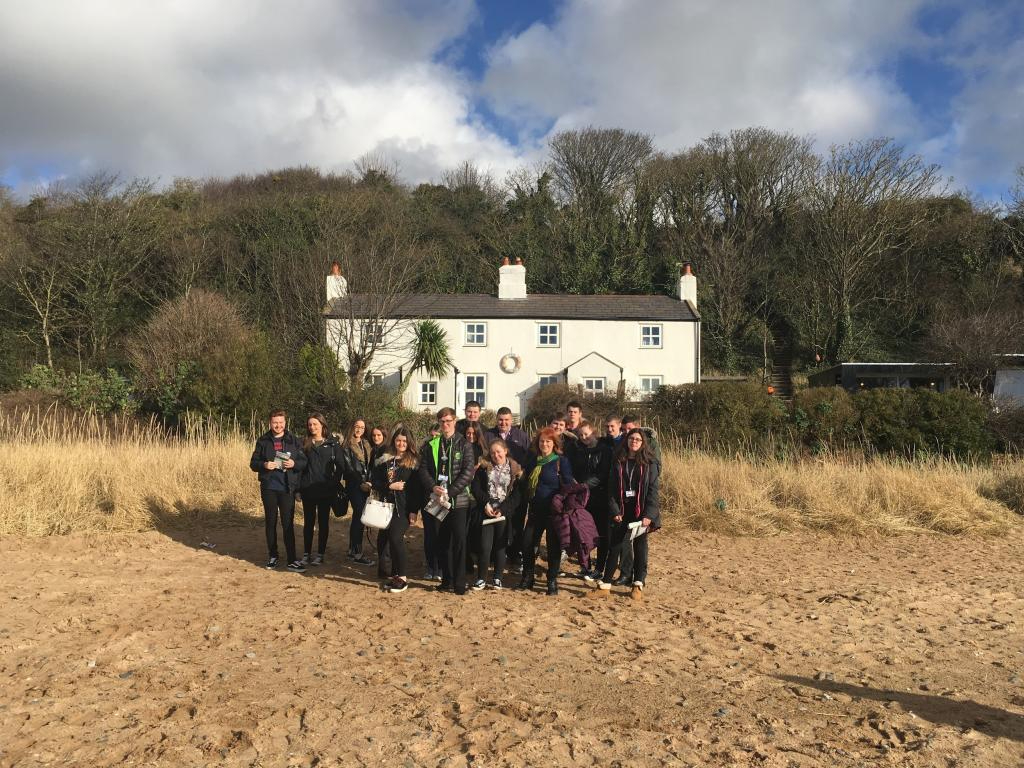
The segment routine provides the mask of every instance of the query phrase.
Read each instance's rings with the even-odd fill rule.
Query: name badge
[[[447,475],[442,474],[438,476],[438,485],[443,486],[448,484],[449,478]]]
[[[632,498],[636,495],[634,490],[627,490],[625,493],[625,498]]]

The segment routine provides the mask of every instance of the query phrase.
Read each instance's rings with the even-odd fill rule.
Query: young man
[[[482,412],[482,406],[478,401],[472,400],[467,402],[464,409],[465,417],[457,422],[455,428],[460,434],[464,434],[469,423],[479,424],[480,417]]]
[[[278,564],[278,555],[276,531],[278,515],[281,520],[287,557],[287,569],[296,572],[302,572],[306,569],[296,556],[294,528],[295,495],[300,485],[301,472],[306,465],[307,459],[298,438],[286,429],[286,414],[284,410],[275,410],[270,415],[267,432],[257,440],[250,461],[250,468],[258,474],[262,504],[264,508],[266,536],[269,556],[266,569],[275,569]]]
[[[617,415],[608,415],[605,421],[605,435],[601,438],[613,451],[620,445],[623,435],[622,428],[622,419]]]
[[[441,433],[425,443],[421,450],[419,469],[421,483],[437,499],[447,494],[451,508],[439,527],[438,533],[442,575],[438,590],[445,591],[452,589],[456,594],[463,595],[466,591],[466,574],[468,515],[471,504],[469,489],[475,470],[473,455],[464,437],[455,430],[456,414],[452,408],[446,407],[439,410],[437,416]]]
[[[488,443],[493,439],[500,438],[508,445],[509,455],[521,466],[525,465],[529,447],[529,436],[519,427],[514,425],[512,412],[510,408],[504,406],[498,409],[496,426],[486,430],[486,439]]]
[[[566,429],[574,433],[579,437],[579,432],[580,426],[583,420],[582,407],[580,402],[573,400],[568,403],[566,407]]]

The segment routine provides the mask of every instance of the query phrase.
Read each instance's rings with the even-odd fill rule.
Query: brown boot
[[[643,601],[643,590],[642,585],[638,584],[633,584],[630,596],[632,600],[637,601]]]

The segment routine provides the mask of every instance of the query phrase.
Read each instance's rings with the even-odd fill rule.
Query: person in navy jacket
[[[301,482],[301,474],[307,463],[302,444],[297,437],[286,429],[286,411],[276,410],[270,414],[268,431],[257,440],[250,461],[250,468],[257,473],[260,485],[261,500],[264,508],[266,535],[269,557],[266,567],[272,569],[278,566],[278,556],[276,530],[278,517],[281,518],[289,570],[300,572],[306,570],[296,556],[294,529],[295,498]]]
[[[537,433],[524,473],[525,491],[530,504],[523,539],[524,566],[522,579],[515,589],[533,589],[535,580],[535,564],[541,536],[547,531],[547,595],[556,595],[558,591],[557,580],[562,554],[557,530],[552,525],[551,500],[563,484],[571,484],[575,482],[569,460],[562,455],[561,442],[555,430],[546,426]]]

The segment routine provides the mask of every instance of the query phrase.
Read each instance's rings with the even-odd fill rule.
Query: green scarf
[[[535,466],[531,472],[528,481],[528,498],[532,500],[539,484],[540,476],[544,466],[553,461],[557,460],[559,457],[558,453],[553,452],[547,456],[539,456]]]

